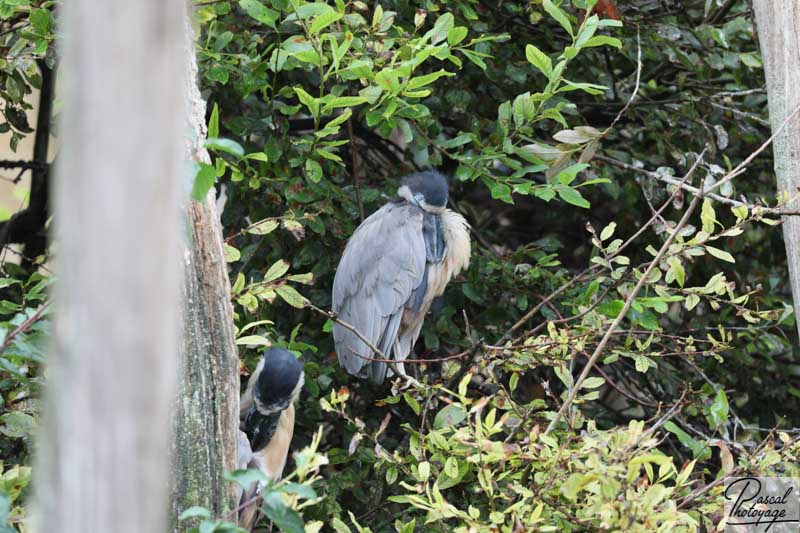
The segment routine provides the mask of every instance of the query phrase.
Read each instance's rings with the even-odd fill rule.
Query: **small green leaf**
[[[710,246],[705,246],[705,249],[713,256],[726,262],[735,263],[734,257],[729,253],[723,250]]]
[[[224,247],[224,253],[226,262],[236,262],[241,258],[241,254],[239,250],[231,245],[225,244]]]
[[[216,102],[215,102],[209,119],[208,126],[207,136],[210,138],[215,138],[219,136],[219,112],[218,107]]]
[[[420,415],[421,411],[420,405],[416,399],[408,393],[403,393],[403,397],[406,403],[414,412],[418,416]]]
[[[528,44],[526,47],[526,57],[529,63],[530,63],[543,73],[549,79],[552,74],[552,62],[549,56],[532,44]]]
[[[565,186],[557,188],[559,197],[566,202],[579,207],[587,209],[591,207],[590,203],[584,198],[579,191],[573,188]]]
[[[620,40],[616,38],[608,36],[603,35],[599,36],[595,36],[591,38],[580,46],[583,48],[603,46],[606,45],[614,47],[620,49],[622,48],[622,44]]]
[[[268,270],[264,277],[263,282],[269,282],[273,281],[284,275],[288,270],[290,266],[289,262],[283,259],[280,259],[273,264]]]
[[[302,517],[297,512],[286,505],[280,493],[276,492],[270,492],[264,496],[264,505],[261,507],[266,515],[273,523],[280,530],[286,533],[305,533],[305,528]]]
[[[240,144],[232,140],[224,138],[214,138],[210,137],[205,141],[204,145],[207,149],[224,152],[241,158],[244,154],[244,150]]]
[[[199,163],[198,170],[193,183],[192,194],[193,199],[197,201],[203,201],[214,184],[216,179],[216,171],[214,166],[204,163]]]
[[[306,176],[312,183],[318,183],[322,180],[323,172],[321,165],[316,161],[312,159],[307,159],[305,165],[305,172]]]
[[[32,434],[36,426],[36,420],[30,415],[20,411],[11,411],[0,416],[0,421],[3,425],[0,428],[0,433],[12,438],[19,438],[26,437]]]
[[[278,295],[288,304],[296,308],[304,308],[307,303],[307,299],[298,292],[291,285],[283,285],[275,289]]]
[[[542,5],[546,12],[560,24],[567,32],[570,36],[574,36],[572,26],[566,13],[557,6],[550,0],[544,0]]]
[[[44,36],[48,34],[52,26],[52,15],[47,9],[35,9],[29,14],[29,19],[31,26],[38,35]]]
[[[448,405],[438,412],[434,420],[434,429],[441,429],[447,427],[453,428],[462,422],[466,418],[467,414],[466,409],[459,403],[454,403]]]
[[[712,202],[708,199],[704,199],[701,211],[702,230],[709,234],[713,234],[716,220],[715,210],[714,210]]]
[[[602,242],[610,238],[614,233],[617,226],[615,222],[611,222],[601,231],[600,238]]]
[[[247,13],[252,18],[272,28],[275,28],[275,23],[280,16],[280,12],[266,7],[259,0],[239,0],[239,4]]]
[[[343,17],[343,14],[339,13],[336,11],[327,11],[315,17],[314,21],[311,25],[310,30],[311,33],[316,34],[331,24],[337,21]]]
[[[279,225],[279,221],[272,219],[268,219],[259,222],[249,227],[245,231],[248,233],[256,235],[263,235],[268,234],[275,230]]]
[[[203,507],[197,506],[192,506],[187,509],[181,513],[179,517],[179,522],[191,518],[204,518],[208,519],[211,518],[211,512],[207,509]]]
[[[455,26],[448,34],[447,39],[449,46],[453,47],[459,44],[467,36],[468,32],[467,28],[462,26]]]
[[[268,155],[263,152],[256,152],[245,155],[245,159],[265,162],[269,161]]]
[[[721,389],[719,389],[712,404],[708,407],[709,420],[714,427],[718,427],[724,425],[728,420],[729,405],[725,392]]]
[[[426,33],[425,37],[429,37],[432,44],[436,44],[448,38],[450,32],[454,26],[454,16],[450,13],[445,13],[436,20],[433,28],[430,31]]]

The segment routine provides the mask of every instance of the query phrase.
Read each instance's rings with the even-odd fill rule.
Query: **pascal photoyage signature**
[[[728,525],[767,525],[764,531],[769,531],[770,527],[776,523],[795,522],[799,520],[787,518],[788,499],[794,488],[790,486],[783,495],[762,495],[762,482],[756,478],[743,478],[730,483],[726,489],[724,494],[726,501],[736,499],[729,512]],[[734,494],[735,490],[741,488],[739,495]]]

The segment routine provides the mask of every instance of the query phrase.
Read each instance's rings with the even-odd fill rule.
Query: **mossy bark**
[[[183,316],[184,328],[179,370],[179,387],[174,426],[172,519],[174,531],[182,530],[186,525],[177,523],[177,518],[184,509],[193,506],[207,507],[217,517],[234,508],[236,501],[235,487],[224,480],[225,473],[236,469],[239,401],[238,355],[234,337],[230,285],[225,259],[222,229],[212,190],[203,202],[191,202],[186,206],[187,224],[184,258]],[[190,134],[187,140],[187,151],[192,161],[209,162],[209,155],[202,146],[206,135],[205,104],[197,87],[197,68],[194,52],[192,31],[187,25],[187,41],[188,71],[187,112]]]

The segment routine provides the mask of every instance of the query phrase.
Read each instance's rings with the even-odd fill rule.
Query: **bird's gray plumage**
[[[367,218],[357,229],[346,246],[334,280],[332,309],[346,325],[336,322],[333,331],[339,363],[350,373],[381,383],[387,375],[387,362],[375,360],[381,355],[397,361],[396,371],[404,375],[402,363],[411,352],[421,330],[424,318],[434,299],[442,294],[451,278],[468,266],[471,249],[467,223],[462,216],[446,208],[448,197],[447,181],[440,173],[429,171],[406,176],[398,190],[398,197]],[[371,345],[381,352],[376,354]]]
[[[354,327],[367,338],[374,342],[384,354],[390,353],[401,325],[404,309],[415,290],[424,291],[426,260],[426,246],[423,234],[423,211],[418,207],[402,202],[390,202],[367,218],[349,240],[339,265],[334,282],[332,307],[341,320]],[[386,364],[381,362],[369,364],[368,358],[375,358],[373,352],[356,334],[339,324],[334,324],[333,332],[340,362],[348,372],[380,382],[386,377]]]

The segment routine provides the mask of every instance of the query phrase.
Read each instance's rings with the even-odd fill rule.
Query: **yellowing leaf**
[[[705,246],[706,250],[713,256],[725,261],[732,263],[736,263],[734,257],[729,253],[723,250],[710,246]]]

